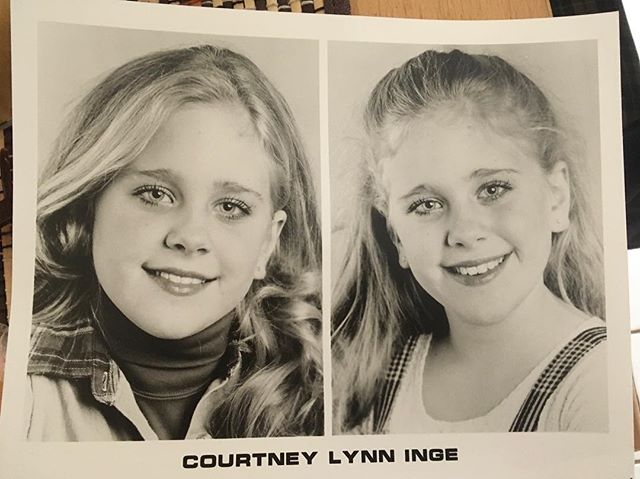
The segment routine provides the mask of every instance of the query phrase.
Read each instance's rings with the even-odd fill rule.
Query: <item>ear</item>
[[[398,242],[396,245],[396,248],[398,252],[398,260],[399,264],[403,269],[407,269],[409,268],[409,264],[403,249],[402,244]]]
[[[388,232],[390,237],[393,242],[398,254],[398,262],[402,269],[409,269],[409,264],[405,254],[404,249],[398,237],[393,229],[389,228]]]
[[[279,210],[274,213],[269,232],[268,232],[259,255],[254,275],[254,279],[263,279],[266,275],[266,267],[269,260],[278,243],[279,237],[287,218],[286,214],[283,210]]]
[[[550,223],[552,232],[557,233],[564,231],[568,228],[570,223],[569,216],[571,200],[571,192],[568,167],[564,161],[558,161],[547,175],[547,181],[550,188],[551,198],[550,209]]]

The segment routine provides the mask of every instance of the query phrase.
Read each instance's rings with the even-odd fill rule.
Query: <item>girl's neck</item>
[[[543,285],[541,289],[527,299],[506,318],[491,324],[481,324],[450,317],[450,335],[432,342],[424,368],[422,397],[425,409],[432,417],[449,421],[459,421],[485,415],[500,403],[548,356],[564,341],[570,337],[587,317],[576,309],[559,299]],[[477,391],[476,395],[468,396],[467,391]]]
[[[202,387],[204,382],[211,379],[211,375],[225,351],[228,343],[228,335],[233,319],[233,312],[228,314],[205,329],[191,336],[180,339],[160,339],[145,332],[127,318],[107,299],[98,318],[98,325],[105,339],[110,352],[127,377],[136,393],[147,396],[172,397],[188,394]]]
[[[165,438],[184,438],[194,408],[207,386],[219,375],[227,372],[217,370],[226,349],[229,339],[229,331],[233,322],[233,312],[226,315],[204,330],[186,338],[171,340],[157,338],[140,329],[121,313],[105,295],[105,303],[100,315],[95,319],[111,354],[129,382],[137,401],[156,433]]]
[[[489,324],[448,316],[450,328],[449,336],[442,342],[453,356],[464,362],[468,361],[473,362],[503,358],[508,352],[519,351],[519,357],[526,361],[527,356],[533,361],[542,357],[556,345],[559,339],[569,334],[588,317],[571,305],[558,298],[542,283],[506,317]]]

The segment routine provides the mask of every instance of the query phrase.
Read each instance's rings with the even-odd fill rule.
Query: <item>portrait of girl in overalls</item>
[[[311,170],[294,118],[285,99],[251,60],[231,50],[207,44],[155,52],[130,61],[111,72],[80,101],[63,126],[50,157],[41,170],[38,190],[37,239],[33,324],[28,368],[27,433],[28,440],[129,440],[317,435],[323,432],[320,293],[320,233]]]
[[[566,431],[607,432],[608,424],[604,298],[601,241],[592,209],[598,198],[588,194],[581,161],[568,146],[570,135],[563,129],[547,96],[530,78],[499,56],[452,51],[426,50],[385,74],[370,94],[364,112],[367,151],[359,165],[347,239],[347,254],[334,276],[333,315],[333,361],[334,430],[339,433]]]

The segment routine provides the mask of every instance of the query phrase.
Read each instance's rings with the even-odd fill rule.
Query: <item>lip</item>
[[[446,273],[456,281],[466,286],[477,286],[485,284],[493,280],[502,272],[510,257],[512,252],[506,253],[508,254],[475,260],[466,261],[446,266],[442,266]],[[471,269],[472,275],[468,270],[466,275],[459,270],[462,268],[466,270]],[[488,268],[485,272],[481,273],[477,272],[478,267],[479,269]]]
[[[209,277],[198,272],[169,267],[156,267],[142,266],[143,270],[147,273],[152,280],[165,291],[176,296],[188,296],[196,294],[206,288],[212,282],[218,279],[217,277]]]

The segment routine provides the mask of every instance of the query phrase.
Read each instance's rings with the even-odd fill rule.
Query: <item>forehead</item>
[[[180,107],[168,116],[158,129],[144,150],[134,161],[131,167],[136,170],[146,170],[163,169],[170,171],[182,179],[192,181],[226,181],[245,182],[252,188],[267,189],[271,180],[272,160],[264,148],[247,109],[238,103],[188,104]]]
[[[388,190],[396,186],[403,187],[416,182],[438,182],[468,177],[473,171],[481,169],[509,169],[526,170],[539,168],[536,145],[524,135],[510,135],[486,123],[478,116],[458,109],[457,113],[448,110],[441,112],[433,112],[417,117],[404,124],[390,127],[387,136],[389,140],[385,156],[381,158],[383,181]]]

